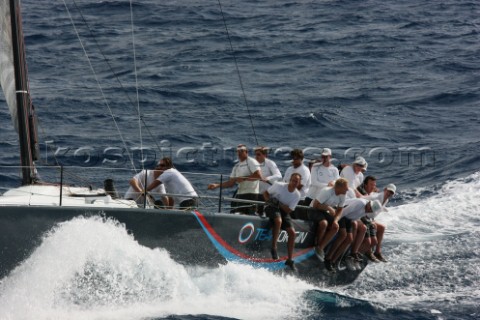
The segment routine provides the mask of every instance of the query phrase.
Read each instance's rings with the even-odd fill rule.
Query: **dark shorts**
[[[262,204],[263,205],[258,204],[257,207],[257,211],[258,215],[263,216],[265,206]],[[258,201],[260,201],[264,202],[265,200],[263,194],[259,194],[258,197]]]
[[[347,233],[352,233],[352,222],[351,220],[344,217],[340,219],[338,223],[340,228],[345,228]]]
[[[361,221],[366,225],[367,229],[365,237],[375,237],[376,235],[376,227],[373,221],[374,220],[372,220],[368,218],[362,218]]]
[[[300,200],[299,203],[299,205],[307,206],[311,206],[310,205],[313,200],[314,199],[312,199],[308,197],[307,196],[304,200]]]
[[[265,206],[265,211],[270,220],[270,221],[273,225],[273,220],[276,218],[281,217],[282,222],[281,227],[281,229],[285,230],[293,227],[292,220],[290,214],[289,214],[278,208],[274,208],[270,206]]]
[[[232,202],[231,205],[231,213],[239,212],[243,214],[251,215],[255,215],[256,209],[256,204],[251,204],[240,202]],[[258,198],[259,194],[237,194],[234,198],[240,199],[258,201]]]
[[[198,202],[197,199],[189,199],[182,201],[179,205],[179,207],[180,209],[195,208],[198,206]]]
[[[299,219],[309,221],[319,222],[324,220],[328,220],[327,221],[329,225],[333,223],[334,219],[334,217],[330,215],[327,211],[320,210],[313,208],[298,208],[298,206],[295,210],[293,215],[294,219]]]

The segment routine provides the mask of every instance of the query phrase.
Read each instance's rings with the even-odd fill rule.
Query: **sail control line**
[[[223,21],[227,36],[229,41],[230,49],[231,50],[235,65],[237,74],[241,88],[243,96],[243,99],[246,107],[250,122],[255,141],[255,142],[257,146],[259,145],[254,125],[252,116],[250,112],[249,106],[247,101],[243,83],[242,79],[238,65],[237,59],[233,47],[230,35],[228,29],[220,0],[218,0],[218,2]]]

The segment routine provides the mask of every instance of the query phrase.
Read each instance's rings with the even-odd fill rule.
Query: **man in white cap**
[[[376,230],[372,223],[365,223],[370,221],[380,213],[384,210],[379,201],[371,201],[372,213],[366,215],[361,218],[362,224],[360,221],[357,225],[359,230],[355,233],[354,231],[354,240],[351,247],[350,251],[351,253],[347,256],[345,260],[348,270],[362,269],[361,268],[359,263],[363,260],[360,254],[361,251],[363,253],[371,249],[364,249],[367,248],[371,248],[373,242],[377,243],[376,242]],[[379,262],[378,260],[375,262]]]
[[[314,163],[311,169],[311,181],[310,188],[307,195],[305,199],[304,205],[309,206],[311,202],[322,189],[328,186],[332,187],[337,179],[340,177],[339,172],[337,168],[331,164],[332,151],[328,148],[323,148],[321,155],[321,162]]]
[[[372,247],[375,247],[375,250],[372,254],[372,250],[368,250],[366,255],[371,261],[378,262],[378,261],[387,262],[387,261],[381,252],[381,246],[383,239],[385,233],[386,225],[381,223],[377,221],[372,221],[373,225],[376,230],[376,238],[372,239],[375,244],[371,244]],[[373,193],[365,197],[366,199],[379,201],[382,205],[384,209],[390,198],[395,194],[396,190],[396,186],[393,184],[389,184],[384,188],[383,192],[377,193]]]
[[[388,184],[383,190],[383,192],[373,192],[365,196],[364,197],[369,200],[379,200],[382,204],[382,206],[386,206],[389,200],[396,192],[396,186],[393,184]]]
[[[362,223],[357,223],[358,220],[366,216],[375,216],[382,210],[382,206],[378,200],[371,201],[361,198],[353,198],[346,201],[344,209],[342,213],[342,217],[339,221],[339,226],[340,228],[336,238],[324,261],[325,267],[328,271],[335,272],[334,264],[338,260],[353,241],[353,233],[354,229],[364,237],[365,236],[366,226]],[[351,248],[352,254],[347,259],[347,267],[351,270],[356,269],[352,261],[357,258],[358,254],[359,246]],[[363,242],[362,238],[359,243]]]
[[[362,156],[358,156],[352,164],[352,166],[348,165],[344,167],[340,174],[340,176],[348,180],[349,182],[349,191],[346,196],[349,198],[353,198],[357,197],[358,198],[362,197],[361,193],[356,188],[363,183],[364,177],[362,172],[368,165],[366,161]]]

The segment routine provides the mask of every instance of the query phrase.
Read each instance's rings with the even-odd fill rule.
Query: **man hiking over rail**
[[[284,263],[294,271],[296,270],[293,259],[292,260],[295,240],[295,230],[292,223],[290,214],[293,212],[300,198],[300,193],[297,189],[301,182],[301,175],[298,173],[293,173],[290,178],[289,183],[283,182],[275,182],[268,190],[264,192],[264,198],[266,202],[266,206],[265,210],[272,224],[272,250],[271,248],[272,259],[276,260],[279,258],[277,252],[277,243],[280,232],[280,228],[286,230],[288,235],[288,260]]]

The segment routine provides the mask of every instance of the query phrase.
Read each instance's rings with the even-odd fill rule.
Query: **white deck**
[[[60,185],[28,185],[8,190],[0,198],[0,206],[14,205],[23,206],[60,206]],[[76,187],[62,186],[62,206],[89,207],[130,208],[138,208],[137,204],[133,200],[113,199],[110,195],[106,195],[103,189],[92,190],[84,187]]]

